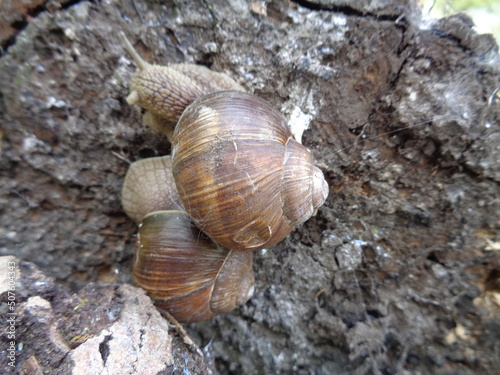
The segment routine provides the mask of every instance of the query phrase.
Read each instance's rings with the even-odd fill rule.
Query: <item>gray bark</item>
[[[146,60],[158,63],[198,63],[229,74],[247,89],[270,102],[289,119],[297,115],[309,124],[302,142],[312,151],[330,186],[330,197],[318,213],[273,249],[255,254],[256,294],[246,305],[229,314],[187,327],[191,335],[200,346],[208,345],[219,373],[374,374],[398,373],[449,374],[499,374],[500,294],[499,230],[500,136],[500,80],[498,47],[491,35],[476,35],[470,18],[461,14],[438,20],[425,19],[412,1],[226,1],[124,2],[112,1],[97,3],[83,1],[58,9],[38,7],[21,31],[2,41],[5,50],[0,59],[0,122],[1,136],[0,185],[0,253],[34,263],[56,281],[78,295],[89,288],[123,288],[129,282],[136,227],[120,208],[120,189],[129,161],[169,153],[171,147],[163,137],[142,126],[139,109],[125,104],[129,80],[135,68],[119,43],[116,33],[123,29]],[[35,353],[37,341],[25,342],[23,352]],[[57,364],[42,362],[40,366],[50,372]],[[20,352],[18,366],[32,359]]]

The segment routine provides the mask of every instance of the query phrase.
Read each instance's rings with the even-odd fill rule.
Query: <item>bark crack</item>
[[[108,344],[112,339],[112,335],[107,335],[109,336],[105,336],[104,340],[99,344],[99,351],[101,355],[101,357],[103,361],[103,364],[105,367],[107,359],[108,358],[110,353],[110,349]]]
[[[404,23],[404,15],[379,15],[375,13],[368,12],[364,12],[350,6],[346,5],[327,5],[317,4],[311,1],[303,0],[293,0],[291,1],[305,8],[315,11],[326,11],[330,12],[341,13],[347,16],[367,17],[371,18],[375,18],[382,21],[391,21],[396,22],[399,24]]]

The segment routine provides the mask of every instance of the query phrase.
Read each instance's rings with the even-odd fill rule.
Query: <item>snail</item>
[[[282,240],[295,226],[306,221],[326,200],[329,188],[320,169],[315,164],[308,149],[294,139],[282,115],[264,100],[246,92],[237,83],[227,76],[197,65],[177,64],[166,66],[151,65],[143,61],[122,33],[123,44],[138,66],[138,70],[132,78],[127,103],[137,104],[146,110],[144,122],[166,135],[172,144],[172,159],[142,160],[137,168],[146,172],[130,172],[137,162],[132,164],[125,181],[122,198],[124,208],[128,215],[141,224],[139,232],[139,252],[134,266],[135,280],[155,298],[162,298],[171,292],[156,292],[155,286],[145,285],[159,277],[159,272],[153,265],[148,268],[147,263],[156,257],[161,241],[166,241],[170,247],[191,231],[204,243],[210,241],[210,246],[237,254],[235,264],[245,263],[242,254],[270,247]],[[253,274],[238,281],[241,285],[235,288],[241,292],[234,305],[246,302],[253,290]],[[147,261],[138,257],[147,255],[140,251],[140,247],[155,249]],[[151,195],[145,204],[128,194]],[[165,191],[177,190],[178,196],[167,199]],[[153,240],[154,232],[148,226],[154,226],[161,240]],[[172,217],[163,220],[164,210]],[[165,309],[173,309],[169,304],[163,304]],[[155,222],[162,216],[161,226]],[[165,233],[160,229],[166,225]],[[159,261],[167,264],[165,258]]]

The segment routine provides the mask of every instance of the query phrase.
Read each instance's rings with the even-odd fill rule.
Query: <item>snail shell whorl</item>
[[[306,221],[317,207],[324,202],[328,189],[326,182],[318,188],[312,184],[317,183],[312,158],[306,148],[292,139],[291,133],[280,113],[263,100],[253,95],[236,91],[223,91],[206,95],[198,99],[184,111],[174,132],[172,154],[174,178],[184,206],[200,229],[216,242],[232,250],[256,250],[271,246],[282,240],[296,224]],[[320,191],[320,198],[312,198],[312,191]],[[293,203],[298,194],[298,204]],[[297,176],[299,181],[293,181]]]
[[[146,290],[158,308],[166,310],[180,322],[193,322],[207,319],[218,313],[228,312],[237,306],[246,302],[253,294],[254,276],[252,266],[252,254],[232,251],[218,246],[200,232],[184,211],[162,211],[151,213],[145,217],[139,231],[138,247],[135,256],[133,270],[135,283]]]
[[[315,166],[312,156],[306,148],[301,144],[290,138],[285,146],[285,158],[283,171],[282,192],[283,212],[284,218],[291,226],[295,226],[305,221],[314,214],[315,210],[324,203],[327,197],[329,189],[322,172]]]

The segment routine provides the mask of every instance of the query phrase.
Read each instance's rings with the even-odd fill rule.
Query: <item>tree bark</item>
[[[330,196],[318,213],[278,245],[255,255],[256,293],[247,304],[233,312],[187,328],[198,345],[206,347],[220,374],[334,374],[430,373],[485,374],[499,373],[500,291],[499,233],[500,159],[500,58],[494,37],[474,33],[472,21],[463,13],[439,20],[426,19],[411,0],[313,1],[193,1],[157,2],[112,0],[105,2],[33,2],[33,7],[0,17],[0,41],[4,49],[0,62],[0,209],[0,255],[15,255],[21,268],[17,311],[22,318],[16,329],[23,341],[16,343],[17,370],[35,368],[52,373],[78,371],[69,357],[85,345],[91,348],[100,365],[113,362],[131,366],[131,355],[107,362],[118,336],[105,334],[118,320],[136,333],[144,329],[142,318],[125,320],[127,306],[149,307],[147,314],[157,314],[147,298],[129,283],[136,227],[121,211],[120,188],[130,161],[170,153],[168,140],[141,125],[141,111],[124,102],[135,67],[119,43],[117,33],[123,29],[145,60],[159,64],[198,63],[230,75],[246,89],[267,100],[291,121],[309,124],[303,138],[329,182]],[[75,340],[64,334],[64,316],[84,299],[105,304],[120,317]],[[32,262],[50,277],[50,297],[34,287],[45,277],[26,279],[22,268],[35,269]],[[163,350],[164,368],[149,373],[182,372],[171,347]],[[49,361],[40,355],[48,343],[56,354]],[[84,321],[74,321],[74,333],[83,332]],[[182,353],[190,353],[180,340],[177,346]],[[2,293],[3,309],[9,296]],[[42,312],[49,323],[40,324]],[[3,333],[2,346],[10,342]],[[142,373],[138,367],[126,373]]]

